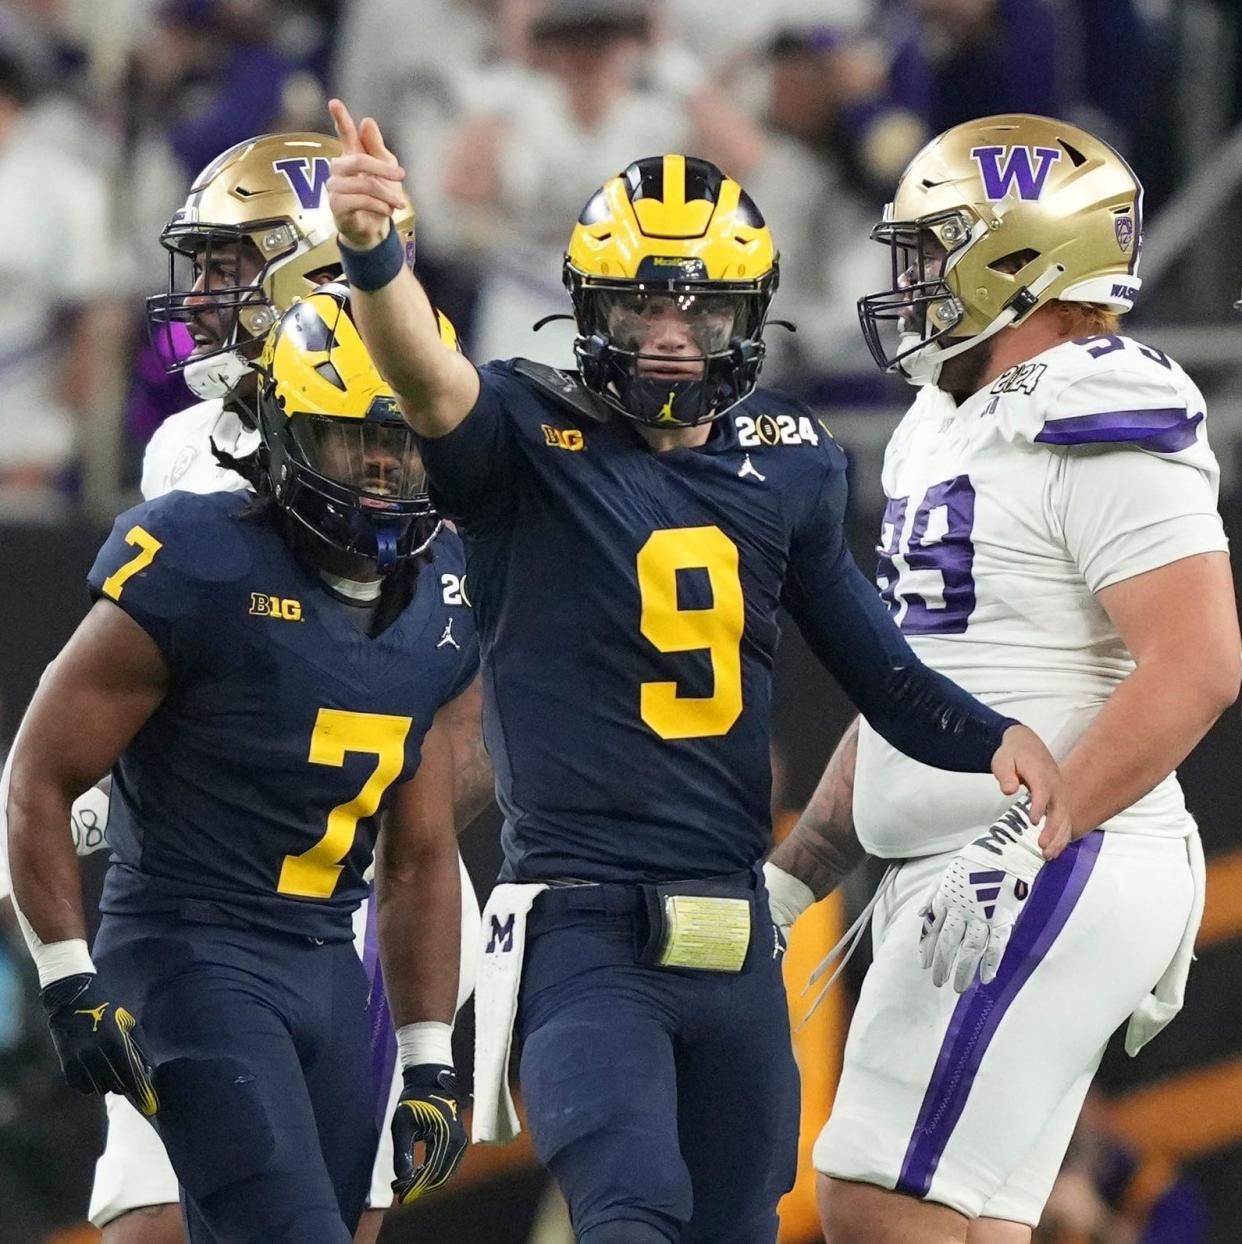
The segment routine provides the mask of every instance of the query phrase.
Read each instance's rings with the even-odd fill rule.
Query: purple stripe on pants
[[[927,1194],[940,1159],[966,1104],[977,1073],[994,1033],[1015,997],[1047,953],[1082,894],[1103,843],[1104,833],[1096,830],[1074,844],[1042,869],[1019,917],[996,978],[985,987],[977,980],[958,1001],[946,1032],[897,1181],[896,1191],[923,1197]]]
[[[396,1046],[395,1033],[384,989],[382,971],[378,950],[377,904],[373,885],[367,899],[367,912],[364,939],[363,965],[370,985],[367,1006],[367,1015],[371,1060],[371,1079],[377,1126],[381,1129],[386,1126],[388,1091],[396,1060]]]

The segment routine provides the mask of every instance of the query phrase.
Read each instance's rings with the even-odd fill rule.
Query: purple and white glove
[[[947,867],[924,909],[920,943],[922,966],[931,969],[934,986],[941,987],[952,974],[954,989],[961,994],[971,986],[977,970],[984,986],[995,978],[1016,919],[1045,860],[1038,842],[1042,822],[1031,822],[1028,801],[1024,800],[1010,807],[984,834],[960,850]]]

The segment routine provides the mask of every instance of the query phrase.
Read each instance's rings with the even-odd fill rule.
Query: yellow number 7
[[[641,687],[640,711],[643,721],[665,740],[717,736],[728,733],[742,712],[741,643],[745,620],[737,545],[716,526],[654,531],[637,555],[637,574],[641,600],[641,634],[662,653],[708,650],[714,678],[713,694],[705,697],[680,696],[676,682],[644,682]],[[709,608],[685,610],[678,605],[677,571],[703,569],[709,576],[713,602]]]
[[[307,852],[284,856],[277,891],[281,894],[323,899],[331,897],[343,868],[342,862],[352,848],[359,820],[375,814],[385,791],[400,774],[404,765],[405,743],[413,721],[409,717],[359,713],[321,707],[312,734],[308,759],[311,763],[342,767],[347,752],[372,753],[379,757],[375,769],[354,798],[330,810],[324,835]]]
[[[139,551],[135,556],[121,566],[102,583],[102,592],[113,600],[118,600],[125,584],[132,576],[148,567],[162,547],[161,542],[139,525],[134,525],[126,535],[125,540],[127,544],[138,547]]]

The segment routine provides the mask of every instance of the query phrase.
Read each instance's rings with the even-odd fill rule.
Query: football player
[[[420,458],[350,319],[345,287],[327,285],[292,308],[268,340],[260,402],[265,451],[259,494],[173,492],[122,515],[89,576],[98,601],[41,683],[15,744],[8,805],[11,876],[66,1077],[84,1091],[118,1090],[153,1119],[180,1182],[189,1240],[350,1239],[365,1202],[388,1089],[384,1044],[371,1045],[376,983],[354,952],[352,913],[368,891],[363,877],[376,842],[378,904],[364,954],[381,957],[405,1080],[393,1124],[400,1200],[444,1183],[464,1150],[449,1045],[460,954],[460,877],[453,825],[453,722],[478,666],[470,611],[455,585],[464,573],[460,543],[430,509]],[[110,765],[114,774],[108,834],[112,852],[93,955],[85,947],[73,847],[54,827],[67,821],[71,800]],[[425,1140],[427,1160],[415,1166],[411,1151]]]
[[[168,288],[147,301],[156,342],[202,402],[170,416],[156,431],[143,454],[142,493],[149,500],[176,489],[199,493],[250,489],[258,443],[256,362],[264,337],[280,312],[341,272],[335,226],[325,198],[329,159],[341,151],[336,138],[310,133],[259,136],[226,150],[195,178],[186,200],[160,236],[169,254]],[[183,1239],[176,1178],[156,1134],[120,1095],[108,1095],[108,1142],[96,1168],[89,1219],[104,1232],[105,1244],[179,1244]],[[459,825],[467,824],[491,800],[492,776],[479,740],[477,705],[463,698],[461,720],[454,729]],[[74,803],[72,827],[80,855],[106,846],[109,777]],[[364,1214],[358,1244],[374,1239],[391,1196],[392,1142],[383,1130],[369,1199],[376,1212]],[[472,989],[479,904],[463,865],[463,966],[459,989],[462,1002]],[[378,980],[374,946],[374,900],[371,896],[355,913],[356,947]],[[382,1020],[386,1013],[382,988],[376,988],[372,1002],[375,1022],[376,1058],[392,1067],[396,1048]],[[412,250],[414,215],[408,207],[396,215],[396,226],[407,251]],[[457,348],[452,325],[440,319],[445,345]],[[3,853],[4,801],[0,799],[0,858]],[[0,867],[0,895],[8,892],[7,871]],[[461,593],[461,582],[445,583],[451,594]],[[401,1080],[391,1074],[393,1102]]]
[[[371,118],[358,129],[339,100],[331,108],[345,149],[328,184],[361,331],[418,435],[438,504],[463,524],[485,660],[485,725],[505,819],[503,880],[484,914],[488,951],[480,958],[475,1138],[512,1134],[502,1063],[515,1013],[521,1078],[536,1151],[565,1191],[580,1242],[708,1241],[718,1244],[776,1239],[776,1201],[793,1180],[799,1107],[777,940],[757,871],[769,837],[769,691],[779,603],[797,618],[817,654],[884,736],[928,764],[997,775],[1008,792],[1029,785],[1057,849],[1059,776],[1034,733],[977,702],[918,662],[849,556],[842,532],[845,460],[824,426],[788,398],[755,389],[777,264],[769,229],[743,189],[708,162],[673,154],[635,162],[592,196],[572,233],[565,268],[579,331],[576,373],[516,360],[481,367],[436,349],[435,317],[390,228],[404,176]]]
[[[1031,1239],[1107,1039],[1130,1016],[1125,1045],[1132,1055],[1179,1010],[1203,899],[1202,849],[1173,772],[1238,692],[1240,640],[1226,542],[1217,510],[1218,467],[1207,442],[1203,396],[1174,359],[1117,331],[1138,292],[1143,190],[1125,161],[1097,137],[1058,120],[1018,115],[988,118],[949,129],[912,160],[873,236],[892,249],[893,287],[860,300],[863,329],[880,365],[906,376],[920,391],[887,447],[878,580],[889,607],[919,656],[1002,712],[1019,714],[1051,741],[1068,783],[1074,843],[1053,862],[1040,858],[1032,819],[974,777],[931,771],[898,752],[864,720],[849,730],[795,832],[773,853],[768,883],[783,896],[786,923],[867,851],[896,863],[873,920],[874,957],[854,1015],[832,1116],[814,1148],[824,1226],[830,1244],[1020,1244]]]

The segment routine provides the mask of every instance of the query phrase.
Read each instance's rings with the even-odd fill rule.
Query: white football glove
[[[996,976],[1014,924],[1033,883],[1045,861],[1038,842],[1042,822],[1031,822],[1027,799],[1012,805],[984,834],[960,850],[951,861],[924,909],[920,945],[923,968],[931,967],[934,986],[942,986],[952,973],[954,989],[961,994],[970,987],[977,970],[984,986]]]

